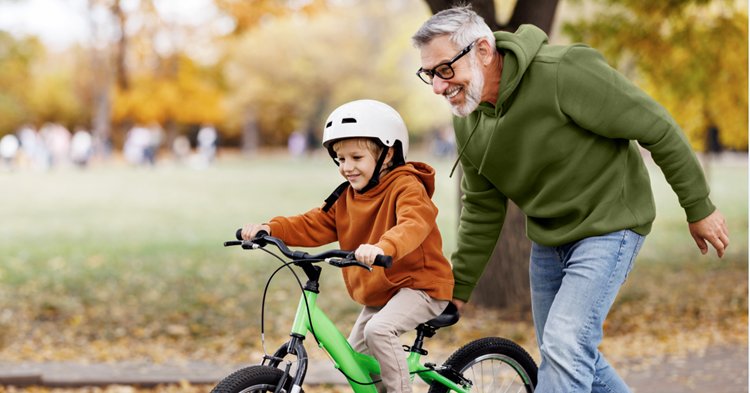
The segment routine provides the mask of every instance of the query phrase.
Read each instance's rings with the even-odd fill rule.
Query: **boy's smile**
[[[374,156],[366,147],[367,146],[355,139],[348,139],[336,143],[336,149],[337,159],[339,163],[339,171],[344,178],[349,182],[353,189],[360,191],[367,185],[372,177],[376,164],[376,160]]]

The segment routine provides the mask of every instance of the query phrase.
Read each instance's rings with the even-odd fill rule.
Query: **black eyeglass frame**
[[[472,50],[475,45],[477,41],[474,41],[471,43],[450,60],[447,62],[441,63],[431,69],[423,69],[421,66],[416,73],[420,80],[429,85],[433,85],[432,81],[436,75],[444,80],[449,80],[455,76],[455,72],[452,67],[452,63],[453,64],[464,56]],[[436,69],[447,66],[450,71],[450,76],[444,75],[437,71]]]

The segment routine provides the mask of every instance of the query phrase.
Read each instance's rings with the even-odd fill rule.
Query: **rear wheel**
[[[473,341],[454,352],[443,365],[449,367],[471,383],[471,392],[491,392],[495,393],[514,392],[533,392],[537,379],[537,367],[534,361],[524,349],[510,340],[494,337],[488,337]],[[443,393],[449,391],[446,387],[434,381],[430,388],[429,393]],[[461,381],[453,381],[460,384]]]
[[[256,365],[244,368],[236,371],[219,382],[210,393],[244,393],[267,392],[274,392],[281,379],[284,374],[282,370],[273,367]],[[289,393],[291,386],[291,378],[287,378],[284,389]]]

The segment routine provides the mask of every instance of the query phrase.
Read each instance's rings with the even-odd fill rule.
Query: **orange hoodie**
[[[393,265],[389,268],[374,267],[372,272],[356,267],[342,269],[346,286],[351,297],[360,304],[377,307],[382,306],[401,288],[406,287],[425,291],[431,297],[441,300],[451,300],[454,282],[450,264],[442,253],[442,240],[436,222],[438,210],[431,200],[434,189],[434,169],[427,164],[416,162],[410,162],[396,168],[382,177],[376,187],[360,195],[349,186],[328,212],[316,208],[300,215],[289,217],[275,217],[268,222],[272,235],[281,239],[291,246],[314,247],[338,241],[342,250],[354,250],[362,244],[372,244],[382,249],[385,254],[393,257]]]

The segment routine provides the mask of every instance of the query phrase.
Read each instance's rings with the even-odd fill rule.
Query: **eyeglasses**
[[[471,51],[471,49],[476,45],[476,40],[462,50],[448,62],[442,63],[431,69],[426,69],[420,68],[416,74],[424,83],[431,85],[433,84],[433,79],[436,75],[445,81],[454,77],[455,73],[452,67],[452,64]]]

